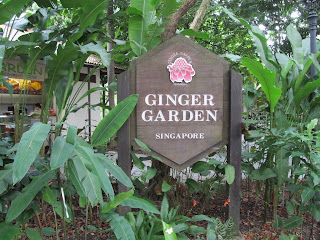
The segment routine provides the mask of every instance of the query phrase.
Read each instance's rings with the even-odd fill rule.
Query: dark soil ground
[[[273,240],[278,239],[281,233],[298,235],[299,239],[308,240],[320,240],[320,227],[319,222],[313,219],[310,214],[305,214],[302,226],[289,232],[276,229],[272,227],[272,208],[267,209],[268,215],[266,223],[264,220],[264,207],[263,194],[256,194],[255,185],[248,187],[245,183],[242,190],[241,209],[241,215],[240,230],[241,234],[237,239],[256,240]],[[206,201],[204,198],[198,195],[190,196],[180,196],[185,201],[181,201],[183,214],[189,217],[198,214],[204,214],[210,217],[218,217],[224,222],[226,218],[227,207],[223,206],[226,200],[225,193],[221,192],[213,192],[213,196]],[[85,208],[76,207],[74,209],[79,237],[77,237],[72,223],[66,223],[66,232],[67,238],[65,238],[61,219],[58,219],[59,231],[60,239],[66,239],[70,240],[77,239],[84,239],[85,231]],[[98,233],[99,219],[97,216],[98,212],[98,208],[93,208],[89,215],[88,224],[89,226],[87,238],[89,240],[99,239],[97,240],[109,239],[115,237],[113,233],[108,231],[109,225],[104,220]],[[44,212],[40,213],[29,222],[25,227],[37,228],[50,227],[55,228],[55,222],[52,207],[44,207]],[[281,200],[276,213],[284,219],[288,216]],[[193,236],[190,234],[189,239],[206,239],[206,236],[202,235]],[[201,222],[191,223],[206,228],[207,222]],[[156,197],[155,202],[160,207],[162,197]],[[44,239],[56,239],[56,236],[43,236]],[[75,199],[75,206],[78,201]],[[194,199],[196,202],[196,206],[192,205],[195,204]],[[170,195],[168,195],[170,200]]]

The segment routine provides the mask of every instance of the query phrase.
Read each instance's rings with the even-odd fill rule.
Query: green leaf
[[[99,154],[97,155],[99,159],[105,167],[108,172],[112,175],[119,181],[126,186],[130,188],[133,188],[133,185],[130,178],[129,178],[119,166],[115,165],[115,162],[112,161],[102,154]]]
[[[315,190],[311,188],[307,188],[303,190],[301,194],[301,198],[302,202],[304,202],[308,201],[314,196],[315,192]]]
[[[145,165],[135,154],[134,152],[131,152],[131,155],[134,165],[138,168],[142,170],[144,169]]]
[[[271,170],[273,169],[267,168],[259,168],[261,169],[257,169],[253,171],[252,171],[251,175],[253,179],[258,180],[265,180],[270,178],[277,177],[277,174],[276,173]]]
[[[109,213],[111,219],[110,223],[109,223],[115,234],[117,238],[117,239],[126,240],[136,240],[135,235],[129,223],[124,217],[112,212]]]
[[[19,226],[13,225],[11,223],[7,223],[4,222],[0,223],[0,235],[2,240],[12,240],[19,232]]]
[[[180,34],[187,35],[187,36],[199,38],[204,40],[209,41],[209,36],[207,32],[196,32],[192,29],[185,29],[187,30],[182,30],[184,31],[180,32]]]
[[[116,195],[112,201],[108,202],[106,206],[103,208],[101,212],[104,213],[105,213],[115,208],[119,205],[125,200],[132,196],[134,192],[134,191],[132,188],[131,190],[127,192],[123,192]]]
[[[235,178],[235,170],[234,166],[233,166],[229,164],[228,163],[225,167],[225,173],[227,182],[229,185],[232,184]]]
[[[151,152],[151,150],[145,143],[140,140],[136,138],[135,137],[135,141],[138,145],[139,146],[143,149],[147,151],[147,152]]]
[[[288,231],[298,227],[302,224],[303,220],[303,218],[298,216],[296,216],[283,220],[283,223],[281,227],[283,230],[287,230]]]
[[[288,179],[288,174],[290,169],[289,162],[289,157],[285,156],[287,155],[287,151],[285,149],[281,148],[280,149],[276,155],[276,168],[278,179],[278,185],[283,185]]]
[[[301,103],[302,100],[307,99],[309,98],[311,93],[313,93],[316,89],[320,87],[320,78],[312,82],[307,82],[306,85],[301,88],[297,89],[296,93],[294,95],[295,102],[297,106]]]
[[[268,100],[270,104],[270,109],[272,113],[274,111],[273,110],[281,96],[282,91],[280,88],[276,88],[275,85],[275,73],[270,71],[269,69],[264,68],[262,64],[258,61],[247,58],[242,58],[242,64],[249,69],[249,70],[258,80],[261,85],[261,87],[262,91],[266,94],[267,100]]]
[[[71,41],[75,42],[77,40],[82,36],[85,29],[89,26],[94,24],[96,19],[100,13],[101,14],[106,8],[107,10],[107,4],[109,0],[89,0],[91,1],[86,1],[85,5],[81,7],[82,12],[80,14],[78,19],[80,24],[80,27],[76,33],[71,37]]]
[[[293,57],[296,62],[300,64],[303,64],[304,59],[304,55],[302,47],[302,38],[300,34],[294,26],[290,24],[287,28],[287,36],[291,44],[292,49],[293,53]]]
[[[15,184],[21,180],[25,175],[29,169],[31,165],[36,158],[51,128],[50,124],[44,124],[40,122],[35,122],[32,126],[28,131],[24,133],[20,141],[13,165],[13,184]]]
[[[99,177],[100,184],[105,193],[109,196],[112,201],[114,197],[114,192],[108,175],[105,170],[103,165],[99,160],[92,149],[82,146],[78,146],[77,149],[78,153],[82,155],[85,159],[89,160],[92,164],[94,173]]]
[[[64,137],[58,136],[55,140],[53,146],[51,156],[50,166],[52,170],[56,169],[62,166],[68,159],[71,155],[74,149],[74,145],[68,143]]]
[[[165,239],[166,240],[178,240],[175,232],[173,227],[170,225],[166,223],[162,220],[163,231]]]
[[[206,230],[202,227],[197,226],[195,225],[191,225],[190,227],[189,225],[189,229],[188,233],[196,235],[194,234],[205,234],[206,232]]]
[[[189,177],[186,181],[186,185],[191,188],[195,190],[200,190],[200,186],[199,183],[194,180],[190,178]]]
[[[292,215],[293,214],[295,209],[293,203],[290,201],[286,201],[286,207],[288,215]]]
[[[275,221],[274,222],[272,226],[274,228],[282,228],[283,224],[283,221],[280,216],[276,215]]]
[[[136,15],[130,17],[129,22],[129,38],[132,49],[134,53],[138,56],[139,56],[146,52],[146,48],[142,48],[146,44],[146,40],[145,37],[146,37],[149,25],[153,23],[154,19],[154,10],[150,0],[131,0],[130,2],[130,6],[136,9],[142,13],[142,16]]]
[[[320,209],[318,204],[313,204],[311,207],[311,212],[313,217],[318,221],[320,220]]]
[[[130,197],[122,202],[121,205],[126,206],[128,206],[132,208],[138,208],[142,209],[148,213],[151,213],[160,214],[160,212],[156,207],[155,205],[144,199],[138,197],[132,196],[130,196]]]
[[[207,162],[202,161],[198,161],[198,162],[192,165],[192,172],[197,173],[198,173],[212,169],[212,166]]]
[[[151,179],[156,175],[157,171],[157,170],[148,166],[147,169],[147,171],[145,175],[146,179]]]
[[[73,162],[75,166],[78,177],[81,183],[81,184],[85,190],[86,195],[93,206],[95,206],[99,201],[99,203],[103,202],[100,181],[97,175],[95,175],[91,169],[93,168],[92,164],[84,157],[79,152],[79,151],[76,146],[77,153],[77,157],[73,157]]]
[[[7,190],[8,184],[12,184],[12,177],[13,169],[11,168],[12,169],[2,170],[0,172],[0,194],[1,194],[5,191]]]
[[[73,145],[75,144],[77,135],[77,127],[73,126],[70,125],[68,128],[66,139],[66,142]]]
[[[76,0],[78,1],[70,0],[61,0],[61,4],[62,4],[64,8],[75,8],[82,7],[88,2],[85,0]]]
[[[27,237],[31,240],[42,240],[42,238],[40,232],[39,233],[38,229],[26,228],[26,233]]]
[[[14,199],[14,200],[10,207],[6,216],[6,222],[11,222],[17,218],[27,207],[29,205],[36,195],[50,179],[54,177],[54,171],[49,171],[47,172],[34,178],[31,183],[26,186],[26,187],[22,189],[22,193]]]
[[[168,217],[169,209],[169,204],[168,199],[166,195],[167,194],[165,194],[162,201],[161,210],[161,218],[163,221],[167,221]]]
[[[80,46],[80,51],[85,54],[89,52],[95,53],[99,55],[101,59],[104,66],[107,67],[109,66],[111,57],[110,58],[110,53],[107,52],[105,46],[104,48],[101,42],[97,41],[96,44],[91,42],[92,43],[85,44],[87,45]]]
[[[43,227],[42,229],[41,227],[41,231],[40,229],[41,233],[42,233],[47,236],[51,236],[54,235],[55,231],[54,228],[50,227]]]
[[[77,171],[73,162],[74,161],[69,160],[68,163],[68,167],[67,169],[69,173],[70,179],[71,177],[72,182],[76,189],[80,197],[84,197],[86,196],[84,187],[83,187],[79,178],[77,174]]]
[[[5,22],[10,20],[13,16],[19,12],[21,11],[19,10],[25,9],[25,5],[32,1],[30,0],[7,0],[9,1],[5,1],[4,4],[0,5],[0,24],[4,24]]]
[[[172,189],[172,186],[169,184],[164,180],[162,184],[162,192],[166,192]]]
[[[100,122],[93,133],[91,140],[93,146],[97,146],[102,144],[106,142],[109,138],[115,134],[118,130],[125,122],[130,115],[134,108],[138,100],[138,95],[131,95],[122,101],[109,112]]]

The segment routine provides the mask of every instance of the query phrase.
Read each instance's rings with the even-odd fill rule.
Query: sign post
[[[135,137],[147,144],[154,154],[162,159],[164,163],[178,170],[182,170],[200,160],[221,147],[228,144],[229,162],[236,167],[236,177],[241,176],[240,168],[241,154],[241,126],[237,128],[241,120],[242,101],[241,103],[242,79],[236,73],[232,72],[228,62],[182,35],[178,35],[145,54],[132,62],[128,71],[122,75],[118,82],[119,99],[123,99],[131,94],[139,94],[139,99],[135,111],[131,116],[128,125],[125,124],[119,134],[119,165],[124,166],[131,166],[130,154],[125,153],[131,149],[127,142],[129,138],[133,145]],[[234,189],[231,184],[230,191],[240,192],[240,188]],[[229,206],[241,206],[232,204],[234,195],[230,195],[231,202]],[[229,212],[233,216],[237,210],[233,210]],[[130,174],[130,169],[127,169],[127,174]],[[121,158],[120,153],[125,156]],[[237,217],[233,219],[237,221]]]

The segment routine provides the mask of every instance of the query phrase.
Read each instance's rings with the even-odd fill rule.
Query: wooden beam
[[[242,136],[241,132],[242,112],[242,76],[235,72],[236,71],[231,71],[230,90],[230,118],[229,133],[228,156],[228,161],[235,169],[235,178],[233,183],[229,187],[229,194],[230,202],[228,212],[228,216],[233,218],[235,226],[235,234],[238,235],[240,234],[239,230],[240,218],[240,209],[241,177],[241,144]]]
[[[121,167],[123,171],[127,174],[127,176],[131,177],[132,162],[130,152],[131,148],[130,139],[130,117],[118,131],[118,166]],[[118,102],[123,100],[130,95],[130,72],[126,71],[119,75],[118,84]],[[124,215],[132,209],[129,207],[120,206],[118,209],[119,215]],[[124,185],[118,182],[118,189],[119,193],[129,191],[130,189]]]

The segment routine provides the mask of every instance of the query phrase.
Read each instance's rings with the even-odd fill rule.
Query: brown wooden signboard
[[[118,163],[129,176],[131,169],[130,145],[134,143],[135,137],[147,144],[154,154],[158,156],[168,165],[178,170],[182,170],[200,160],[222,146],[228,143],[228,162],[236,167],[236,175],[234,183],[230,187],[230,193],[231,202],[229,206],[229,213],[235,219],[236,229],[239,222],[240,207],[241,153],[241,138],[242,78],[230,69],[229,63],[203,47],[197,44],[191,39],[178,35],[145,54],[132,62],[129,70],[120,75],[118,82],[118,97],[119,101],[132,94],[139,94],[139,99],[135,111],[127,122],[123,126],[118,133],[119,159]]]
[[[139,93],[139,99],[131,127],[131,138],[135,137],[147,144],[155,155],[159,156],[166,164],[178,170],[182,170],[204,157],[228,142],[229,82],[229,63],[184,36],[177,36],[132,62],[130,69],[130,78],[131,86],[130,93]]]

